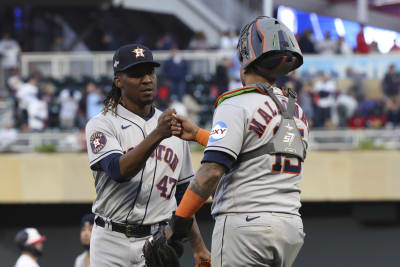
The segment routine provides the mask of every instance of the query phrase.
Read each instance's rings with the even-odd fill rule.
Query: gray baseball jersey
[[[234,167],[222,177],[218,185],[211,211],[214,216],[222,214],[233,213],[264,212],[278,212],[299,215],[300,201],[300,190],[298,184],[302,177],[302,163],[297,157],[286,157],[280,154],[274,155],[267,154],[244,162]],[[213,121],[213,126],[208,143],[205,151],[222,151],[236,159],[240,153],[249,152],[267,143],[278,129],[281,118],[280,111],[276,104],[269,96],[254,92],[234,96],[227,99],[220,104],[215,111]],[[294,116],[296,124],[304,141],[308,141],[308,126],[305,115],[300,106],[296,105]],[[288,100],[279,88],[274,88],[274,93],[286,108]]]
[[[118,153],[122,154],[134,148],[151,132],[156,128],[161,111],[156,109],[154,114],[150,119],[146,120],[126,109],[122,105],[118,105],[116,117],[110,110],[106,115],[100,114],[91,119],[86,126],[87,149],[89,154],[90,166],[93,171],[97,196],[92,208],[93,213],[116,222],[125,223],[147,224],[153,224],[170,218],[172,211],[176,209],[175,190],[176,186],[183,183],[190,182],[194,175],[188,143],[176,137],[171,137],[163,140],[146,162],[145,166],[137,175],[127,182],[119,183],[111,179],[99,166],[100,160],[113,153]]]

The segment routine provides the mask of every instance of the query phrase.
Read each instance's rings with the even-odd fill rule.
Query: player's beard
[[[84,249],[84,250],[89,251],[90,251],[90,243],[88,244],[82,244],[82,245]]]

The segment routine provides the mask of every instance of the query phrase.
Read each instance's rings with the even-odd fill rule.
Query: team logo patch
[[[92,151],[92,152],[96,154],[102,150],[105,146],[107,141],[106,136],[101,132],[95,132],[90,138],[90,143]]]
[[[220,140],[226,136],[228,129],[225,123],[221,121],[218,121],[213,127],[210,133],[209,141],[212,142],[214,142]]]
[[[144,54],[144,49],[137,47],[137,48],[132,51],[132,52],[136,54],[136,58],[141,57],[145,57]]]

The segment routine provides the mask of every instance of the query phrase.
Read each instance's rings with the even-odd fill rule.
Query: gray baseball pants
[[[301,217],[294,215],[279,213],[266,213],[252,213],[244,214],[240,213],[219,215],[215,217],[216,220],[213,233],[212,242],[212,267],[279,267],[291,267],[303,244],[305,235],[303,231],[303,225]]]
[[[145,242],[149,237],[149,236],[141,238],[127,237],[123,234],[118,232],[112,231],[108,223],[104,228],[94,224],[92,229],[90,249],[90,267],[126,267],[131,266],[140,267],[144,267],[145,265],[142,249]]]

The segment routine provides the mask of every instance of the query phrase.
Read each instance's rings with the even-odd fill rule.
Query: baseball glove
[[[179,241],[173,240],[168,240],[172,234],[172,229],[168,226],[160,226],[145,243],[143,250],[145,261],[147,267],[180,267],[179,258],[183,253],[183,245]]]

